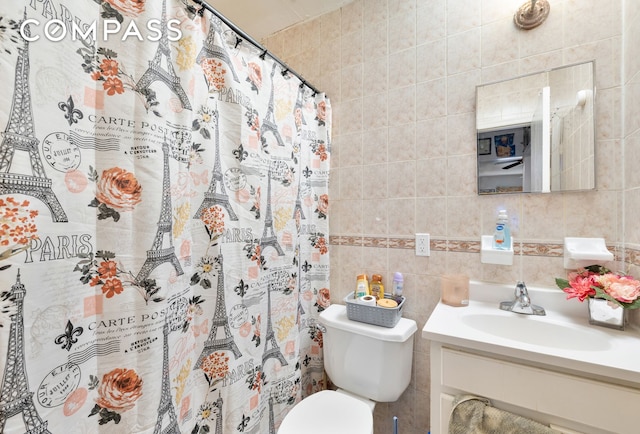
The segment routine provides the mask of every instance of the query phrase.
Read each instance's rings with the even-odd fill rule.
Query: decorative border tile
[[[640,266],[640,250],[639,250],[634,249],[628,248],[626,249],[625,250],[625,255],[626,263],[637,266]]]
[[[415,239],[411,238],[392,237],[329,236],[329,241],[330,245],[348,246],[355,247],[389,248],[398,249],[415,249]],[[553,243],[544,243],[527,242],[523,243],[515,243],[513,252],[517,255],[547,257],[559,258],[564,256],[564,248],[563,244]],[[434,251],[472,253],[480,253],[481,247],[480,241],[472,240],[458,240],[436,239],[432,238],[430,242],[430,249]],[[626,263],[631,265],[640,266],[640,250],[636,249],[628,248],[624,251]],[[607,248],[614,252],[615,261],[623,259],[619,247],[611,245]]]
[[[526,256],[536,256],[559,257],[564,257],[564,247],[562,244],[542,243],[521,243],[520,246],[522,254]]]

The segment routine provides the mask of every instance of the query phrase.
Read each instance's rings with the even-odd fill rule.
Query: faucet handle
[[[515,295],[516,299],[522,307],[527,307],[531,304],[529,294],[528,296],[528,291],[524,282],[519,280],[516,285],[515,291]]]

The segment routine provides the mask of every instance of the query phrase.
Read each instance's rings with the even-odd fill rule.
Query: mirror
[[[565,191],[591,190],[595,188],[595,163],[594,159],[595,143],[594,108],[595,97],[594,62],[591,61],[507,80],[478,86],[476,94],[477,156],[478,191],[479,195],[521,192],[543,193]]]

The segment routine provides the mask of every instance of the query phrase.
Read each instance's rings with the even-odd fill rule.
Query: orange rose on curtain
[[[327,218],[327,216],[329,208],[329,198],[328,194],[323,194],[318,197],[317,202],[317,207],[315,211],[318,215],[318,218],[325,219]]]
[[[88,205],[92,207],[97,207],[99,212],[98,219],[101,220],[109,218],[113,218],[116,223],[120,218],[120,212],[131,211],[141,202],[142,187],[138,182],[134,174],[118,167],[114,167],[103,171],[102,176],[98,179],[97,172],[93,169],[89,176],[97,183],[97,190],[95,199]]]
[[[250,83],[252,90],[258,93],[262,86],[262,72],[260,67],[261,66],[254,62],[249,62],[247,66],[248,68],[248,76],[246,80]]]
[[[135,406],[136,402],[142,395],[142,389],[143,381],[133,369],[116,368],[104,375],[98,390],[99,397],[95,400],[96,404],[88,416],[100,415],[99,425],[103,425],[111,421],[117,424],[121,421],[121,413],[130,410]]]
[[[317,293],[315,306],[317,307],[318,311],[319,312],[321,312],[325,309],[330,305],[330,292],[328,288],[321,288]]]
[[[316,116],[315,120],[317,121],[319,126],[324,126],[326,123],[326,101],[322,101],[317,104]]]

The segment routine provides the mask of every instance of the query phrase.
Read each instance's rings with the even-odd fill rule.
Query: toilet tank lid
[[[390,328],[369,324],[348,319],[347,314],[346,306],[338,304],[333,304],[320,313],[319,318],[319,322],[323,325],[385,341],[403,342],[410,338],[417,330],[417,325],[415,321],[407,318],[401,318],[395,326]]]

